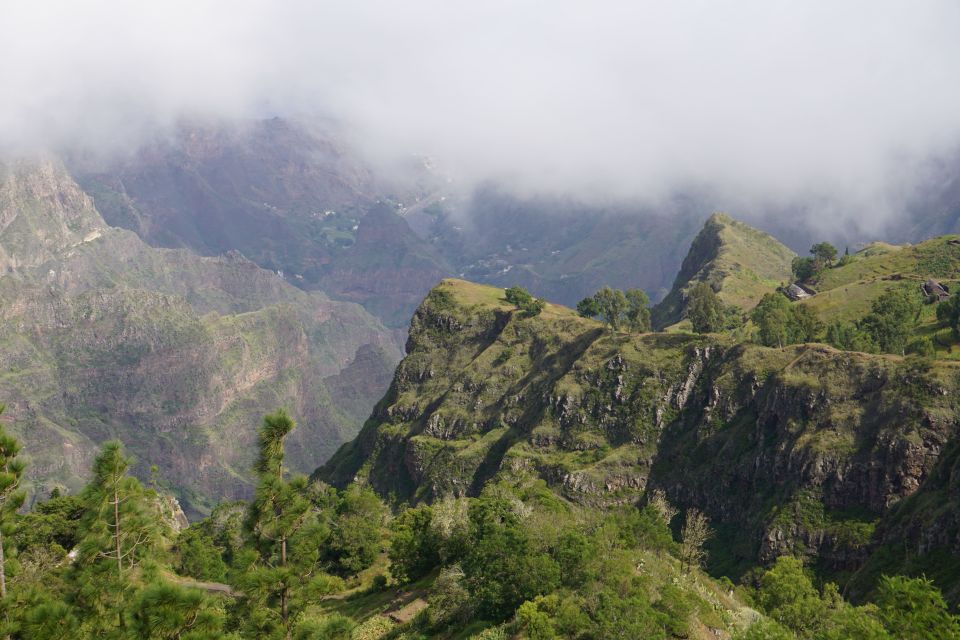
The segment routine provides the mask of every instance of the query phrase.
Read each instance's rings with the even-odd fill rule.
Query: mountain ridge
[[[38,494],[58,485],[77,487],[92,453],[101,441],[119,436],[138,458],[137,472],[145,478],[152,463],[183,500],[187,512],[203,511],[219,498],[245,496],[248,489],[256,415],[284,403],[310,426],[297,438],[301,447],[291,460],[295,466],[308,471],[352,434],[372,400],[381,394],[399,352],[392,333],[358,306],[300,290],[235,253],[220,257],[199,257],[185,251],[149,248],[132,232],[107,226],[91,200],[54,160],[21,162],[2,168],[0,250],[5,261],[1,287],[0,357],[7,372],[0,384],[13,432],[22,437],[33,461],[29,476]],[[348,390],[341,375],[357,379],[359,369],[371,382]]]
[[[714,213],[705,223],[692,243],[676,277],[672,288],[662,301],[653,307],[651,314],[654,327],[660,329],[678,322],[684,317],[687,292],[696,282],[706,282],[724,303],[747,311],[755,305],[763,294],[792,279],[791,261],[797,255],[770,235],[721,213]]]
[[[528,319],[502,300],[502,290],[449,279],[430,292],[413,318],[406,358],[399,364],[390,388],[358,435],[313,475],[338,487],[358,481],[403,502],[430,502],[447,495],[473,495],[494,479],[537,478],[568,500],[594,508],[638,502],[650,488],[661,488],[677,505],[707,512],[719,533],[712,547],[712,569],[728,576],[786,553],[816,558],[822,571],[861,596],[873,587],[874,567],[898,539],[884,535],[899,520],[899,507],[920,490],[936,492],[933,480],[947,442],[957,442],[957,428],[943,416],[955,411],[960,373],[955,363],[846,352],[816,344],[772,348],[735,342],[730,336],[677,333],[634,334],[611,331],[560,306]],[[914,526],[940,539],[958,523],[941,518],[935,529],[924,528],[922,515],[913,517]],[[931,563],[945,543],[938,542],[919,555]],[[952,582],[942,584],[952,602],[960,597]],[[913,566],[926,566],[913,555]]]

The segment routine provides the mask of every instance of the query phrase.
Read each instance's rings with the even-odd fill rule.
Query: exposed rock
[[[928,488],[957,434],[954,400],[959,380],[949,364],[920,366],[908,359],[841,352],[819,345],[800,345],[779,349],[731,344],[722,338],[679,334],[632,335],[605,331],[595,323],[559,311],[534,318],[508,317],[496,304],[470,304],[462,300],[497,299],[483,287],[452,280],[423,302],[411,325],[409,353],[397,372],[393,389],[355,443],[345,446],[316,476],[340,485],[359,476],[384,494],[417,501],[475,493],[490,479],[541,479],[567,499],[596,507],[639,501],[648,485],[664,489],[675,504],[703,509],[719,530],[736,532],[723,542],[744,562],[766,562],[785,552],[816,555],[828,569],[850,571],[862,566],[890,532],[902,505]],[[900,538],[910,539],[919,553],[960,547],[960,517],[943,515],[938,519],[916,517],[897,525]],[[430,369],[431,377],[411,376],[409,372]]]
[[[237,254],[202,258],[185,251],[152,249],[130,232],[107,226],[91,200],[56,162],[0,164],[0,286],[0,364],[5,372],[0,389],[10,427],[23,441],[31,462],[26,473],[40,496],[53,484],[76,489],[85,482],[93,452],[105,440],[119,437],[136,460],[134,472],[144,479],[153,463],[182,499],[184,508],[193,515],[221,499],[249,496],[256,429],[263,414],[285,405],[300,422],[289,459],[294,469],[311,470],[357,432],[372,403],[382,395],[399,352],[391,333],[357,305],[332,301],[322,294],[303,292]]]

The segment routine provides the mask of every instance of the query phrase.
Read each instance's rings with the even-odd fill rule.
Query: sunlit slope
[[[723,302],[749,311],[765,294],[791,279],[791,263],[795,253],[772,236],[718,212],[710,217],[694,240],[677,276],[671,291],[652,311],[654,327],[662,328],[680,321],[683,315],[687,291],[698,282],[707,282],[716,291]]]
[[[960,279],[960,236],[940,236],[915,245],[898,246],[881,243],[874,243],[855,253],[848,264],[826,269],[809,285],[816,295],[802,302],[814,308],[824,322],[857,320],[870,311],[871,303],[888,288],[919,288],[922,283],[932,278],[946,285],[953,291],[952,285]],[[927,305],[925,316],[933,317],[933,305]]]

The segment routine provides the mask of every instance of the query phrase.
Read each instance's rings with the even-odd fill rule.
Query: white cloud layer
[[[427,153],[465,181],[496,180],[525,193],[555,192],[653,199],[687,188],[712,189],[752,202],[821,202],[830,215],[867,220],[888,214],[926,175],[927,159],[954,153],[960,140],[960,4],[953,0],[812,2],[765,0],[663,2],[555,0],[424,0],[288,1],[268,0],[131,2],[127,0],[4,0],[0,28],[0,146],[15,151],[87,145],[102,149],[123,148],[182,117],[244,118],[266,115],[325,114],[347,122],[373,154]]]

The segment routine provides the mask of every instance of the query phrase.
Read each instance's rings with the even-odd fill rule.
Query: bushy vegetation
[[[687,294],[687,304],[685,310],[685,316],[690,322],[693,329],[696,333],[711,333],[740,328],[744,322],[742,309],[735,305],[726,305],[714,291],[712,287],[705,282],[697,282]]]
[[[794,277],[801,282],[809,282],[821,274],[824,270],[833,266],[838,254],[837,248],[827,242],[823,241],[813,245],[810,250],[811,257],[795,257],[791,266]],[[843,262],[845,265],[849,260],[849,254],[847,253]]]
[[[539,315],[543,310],[545,306],[545,302],[543,299],[535,298],[524,288],[517,286],[513,286],[505,289],[504,299],[509,303],[515,305],[526,317],[533,317]]]
[[[599,318],[613,330],[625,328],[631,331],[645,332],[651,329],[650,311],[648,307],[649,299],[646,293],[641,289],[619,290],[604,286],[591,297],[585,298],[578,303],[577,311],[580,316],[590,318]]]
[[[921,301],[918,294],[910,290],[896,289],[887,289],[871,304],[871,312],[855,323],[835,323],[829,326],[826,333],[826,341],[838,348],[849,350],[903,354],[909,351],[923,355],[932,355],[932,344],[928,341],[914,340],[914,331],[917,326],[921,311]]]
[[[368,488],[352,486],[342,491],[285,472],[284,443],[295,425],[283,411],[266,416],[260,431],[256,494],[249,503],[224,503],[207,518],[175,534],[161,497],[127,474],[130,462],[119,442],[106,443],[94,462],[92,482],[77,496],[54,495],[23,515],[12,509],[22,468],[16,441],[0,431],[0,494],[6,555],[1,557],[0,633],[13,639],[128,638],[200,640],[218,638],[336,639],[457,637],[492,638],[689,638],[698,624],[736,634],[738,638],[804,638],[829,640],[845,638],[960,638],[958,623],[931,582],[903,577],[882,578],[873,603],[855,607],[845,602],[831,583],[818,588],[799,560],[785,556],[739,593],[766,615],[748,626],[739,603],[699,570],[712,529],[705,515],[688,508],[677,538],[669,527],[679,514],[661,491],[651,491],[643,504],[600,512],[576,507],[558,498],[540,482],[488,484],[477,498],[447,498],[428,505],[397,508],[393,516]],[[398,623],[382,613],[409,588],[422,595],[424,610]]]
[[[948,640],[960,638],[960,618],[951,614],[938,590],[926,578],[883,577],[876,591],[875,602],[855,607],[843,600],[836,585],[829,583],[818,589],[800,559],[782,555],[772,567],[761,575],[756,588],[749,591],[758,607],[769,618],[757,622],[736,636],[739,640],[803,639],[816,640],[840,640],[853,639],[878,640],[911,639]]]
[[[764,296],[751,314],[751,318],[757,329],[756,338],[761,345],[777,347],[816,340],[822,329],[822,324],[810,308],[802,305],[792,304],[781,293],[771,293]]]
[[[750,315],[755,329],[755,341],[765,346],[778,347],[807,342],[824,341],[839,349],[872,353],[890,353],[901,355],[912,353],[923,356],[934,356],[934,346],[929,337],[915,335],[921,312],[920,295],[910,289],[892,288],[885,291],[872,303],[870,312],[856,322],[834,322],[825,326],[811,306],[790,302],[781,293],[766,294]],[[953,317],[953,304],[949,301],[941,304],[938,314],[948,319]]]
[[[354,576],[378,559],[383,543],[384,505],[369,489],[353,488],[341,492],[307,481],[305,476],[286,477],[283,462],[284,439],[294,425],[285,413],[267,415],[261,431],[257,494],[248,505],[225,505],[208,519],[175,534],[166,501],[128,474],[130,463],[118,441],[105,444],[93,464],[93,479],[79,496],[54,496],[21,516],[6,508],[3,522],[7,554],[0,556],[2,634],[14,638],[175,638],[194,639],[237,637],[265,638],[328,637],[302,634],[319,624],[308,610],[324,597],[344,590],[343,576]],[[15,488],[14,471],[19,472],[16,441],[0,432],[0,488]],[[0,492],[5,499],[15,494]]]

